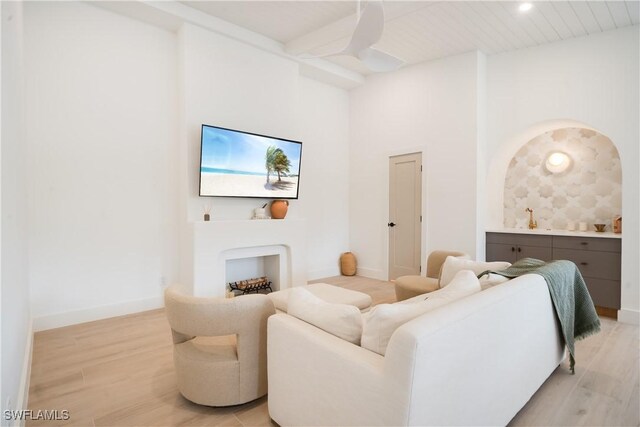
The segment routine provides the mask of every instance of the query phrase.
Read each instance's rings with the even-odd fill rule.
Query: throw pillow
[[[495,262],[480,262],[472,260],[449,256],[443,264],[439,283],[441,288],[447,286],[452,280],[456,274],[458,272],[462,270],[470,270],[474,272],[476,276],[487,270],[500,270],[508,268],[511,264],[507,262],[503,262],[499,261]]]
[[[359,309],[355,306],[344,304],[337,304],[329,303],[317,297],[307,290],[301,287],[297,287],[290,290],[288,301],[288,314],[298,318],[319,328],[329,333],[352,343],[359,345],[362,333],[362,316]]]
[[[477,292],[481,290],[479,282],[474,273],[470,271],[459,271],[449,285],[445,288],[423,295],[414,298],[412,303],[381,304],[374,307],[367,313],[363,315],[363,327],[361,343],[362,347],[382,355],[386,353],[387,346],[395,330],[407,322],[427,312]]]

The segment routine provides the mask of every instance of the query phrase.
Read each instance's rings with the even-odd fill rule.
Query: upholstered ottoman
[[[363,312],[368,310],[372,303],[372,299],[368,294],[339,287],[324,283],[314,283],[304,287],[318,297],[329,303],[346,304],[355,306]],[[277,311],[282,312],[287,312],[287,305],[289,293],[291,288],[270,293],[268,295],[272,300]]]

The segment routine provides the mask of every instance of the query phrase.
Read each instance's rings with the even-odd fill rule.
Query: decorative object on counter
[[[271,204],[271,215],[273,219],[284,219],[286,216],[288,210],[289,202],[286,200],[274,200]]]
[[[604,232],[606,227],[606,224],[594,224],[594,228],[596,229],[596,232]]]
[[[269,292],[273,292],[271,286],[272,282],[271,282],[265,277],[260,277],[234,282],[229,282],[229,287],[231,292],[240,291],[242,295],[253,293],[258,293],[263,290],[268,290]]]
[[[579,231],[587,231],[588,227],[588,226],[587,222],[580,222],[579,225]]]
[[[567,170],[571,163],[571,159],[566,153],[562,152],[552,152],[547,158],[545,164],[546,169],[550,172],[554,174],[558,174],[563,172]]]
[[[613,219],[612,224],[613,232],[616,233],[622,233],[622,217],[620,216],[615,216]]]
[[[204,208],[204,221],[210,221],[210,213],[212,209],[212,206],[210,205],[205,205]]]
[[[570,231],[575,231],[575,228],[576,226],[574,221],[568,221],[567,224],[567,230]]]
[[[225,297],[228,298],[234,298],[235,296],[235,295],[234,291],[230,290],[227,290],[226,293]]]
[[[533,218],[533,209],[527,207],[525,210],[525,211],[529,213],[529,222],[528,227],[529,229],[533,229],[537,228],[537,220],[536,222]]]
[[[266,214],[266,209],[265,209],[268,203],[265,203],[262,207],[254,209],[254,214],[252,219],[269,219],[269,218]]]
[[[340,260],[341,274],[347,276],[355,276],[357,269],[357,261],[355,255],[351,252],[346,252],[341,255]]]

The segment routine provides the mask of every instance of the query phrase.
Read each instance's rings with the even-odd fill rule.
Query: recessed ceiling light
[[[524,12],[526,12],[530,10],[533,6],[533,4],[528,2],[527,2],[519,5],[519,11]]]

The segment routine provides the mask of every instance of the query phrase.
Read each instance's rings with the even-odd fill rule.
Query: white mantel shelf
[[[302,219],[285,219],[281,220],[232,220],[200,221],[191,223],[191,240],[192,260],[191,279],[194,296],[224,296],[226,285],[225,278],[226,260],[247,257],[280,255],[281,273],[280,287],[285,288],[306,284],[306,221]]]
[[[566,236],[577,237],[590,237],[605,238],[622,239],[622,233],[588,231],[571,231],[565,230],[543,229],[532,229],[534,230],[519,228],[492,228],[485,230],[486,232],[499,233],[525,234],[538,235]]]

